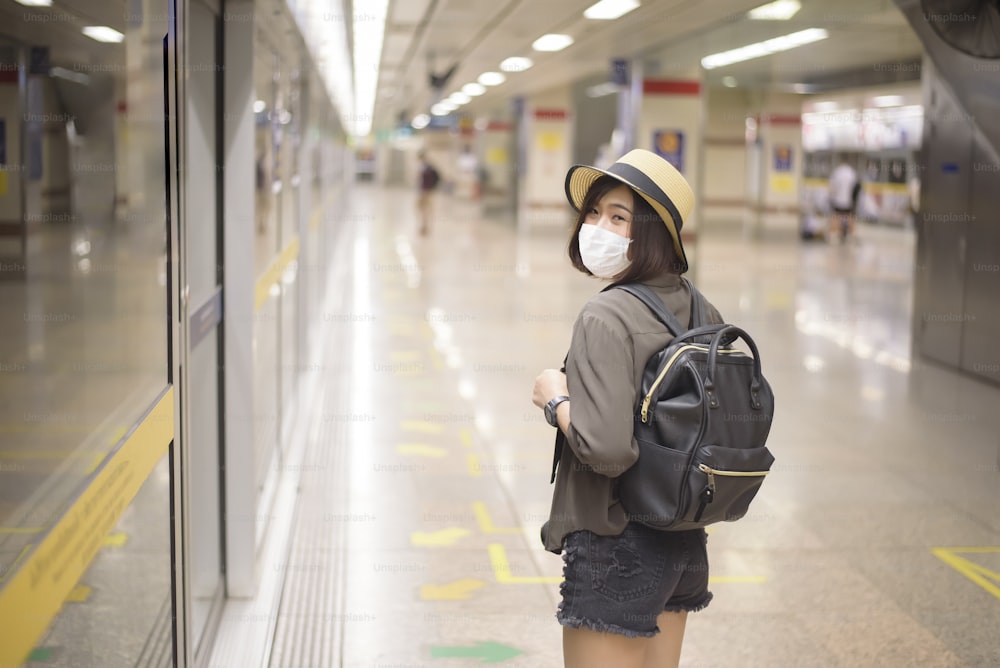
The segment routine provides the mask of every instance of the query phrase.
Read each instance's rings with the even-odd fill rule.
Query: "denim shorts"
[[[708,589],[708,564],[705,531],[701,529],[675,532],[654,530],[631,522],[622,534],[615,536],[601,536],[588,531],[576,531],[566,536],[563,546],[564,580],[561,586],[562,599],[556,616],[561,625],[576,628],[584,628],[632,637],[650,637],[658,633],[657,616],[664,611],[699,611],[713,599]]]

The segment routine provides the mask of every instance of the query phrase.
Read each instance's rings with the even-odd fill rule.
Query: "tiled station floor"
[[[689,275],[728,320],[748,328],[757,342],[778,404],[769,444],[778,461],[747,518],[712,529],[709,542],[714,602],[689,619],[682,666],[988,666],[1000,664],[1000,473],[1000,389],[910,357],[914,240],[911,232],[861,226],[856,244],[802,243],[790,233],[745,240],[737,229],[707,226],[701,231]],[[565,256],[565,234],[552,223],[525,225],[482,219],[471,204],[439,197],[431,235],[417,236],[414,192],[363,186],[349,190],[341,220],[354,232],[350,300],[341,313],[325,314],[344,338],[340,366],[326,368],[331,383],[347,380],[343,412],[324,417],[344,423],[344,464],[347,503],[322,510],[343,535],[343,578],[335,578],[340,609],[329,619],[343,666],[561,665],[561,630],[554,618],[563,561],[542,549],[538,536],[549,509],[552,431],[529,398],[538,371],[561,364],[578,308],[601,284],[574,272]],[[278,644],[271,665],[293,665],[288,645]]]

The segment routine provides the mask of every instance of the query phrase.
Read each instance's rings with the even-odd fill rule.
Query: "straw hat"
[[[590,166],[576,165],[570,168],[565,181],[566,194],[572,206],[579,211],[591,186],[603,175],[611,176],[631,188],[650,204],[663,220],[673,240],[675,250],[685,272],[689,266],[680,236],[684,220],[688,217],[694,204],[694,194],[689,184],[676,168],[663,158],[647,150],[634,148],[605,170]]]

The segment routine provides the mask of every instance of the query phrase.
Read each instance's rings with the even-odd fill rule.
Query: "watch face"
[[[544,407],[544,415],[546,420],[550,425],[555,426],[555,422],[553,412],[551,408],[551,404],[547,403]]]

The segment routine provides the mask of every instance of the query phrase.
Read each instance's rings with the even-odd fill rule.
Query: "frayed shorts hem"
[[[614,624],[608,624],[600,620],[594,620],[583,618],[557,616],[557,619],[562,626],[576,629],[585,628],[597,632],[615,634],[630,638],[641,638],[652,637],[659,633],[659,629],[655,628],[650,631],[637,631],[632,629],[628,629]]]
[[[707,592],[705,596],[700,600],[694,603],[688,603],[676,605],[666,605],[663,611],[670,612],[689,612],[691,613],[698,612],[706,608],[713,599],[713,595],[711,592]]]

